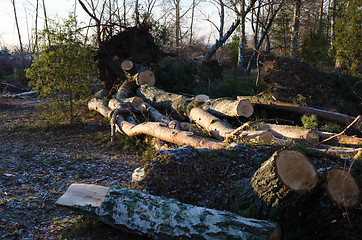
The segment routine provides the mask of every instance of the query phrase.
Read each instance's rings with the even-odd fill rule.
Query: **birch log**
[[[319,143],[319,135],[315,132],[298,127],[286,125],[281,125],[264,123],[261,125],[259,125],[263,128],[267,128],[276,138],[280,138],[282,139],[286,138],[295,139],[305,140],[306,142],[311,144],[315,144]]]
[[[253,107],[249,100],[247,99],[232,100],[221,98],[209,100],[205,102],[199,100],[199,98],[191,99],[179,94],[169,93],[153,86],[144,85],[140,87],[137,91],[137,95],[143,98],[147,102],[156,108],[166,111],[186,117],[188,116],[190,110],[194,107],[200,107],[214,115],[221,118],[228,117],[234,117],[239,116],[250,117],[253,112]]]
[[[196,148],[200,148],[205,147],[213,149],[219,149],[223,148],[227,146],[225,143],[209,140],[195,135],[191,132],[181,131],[163,126],[163,124],[158,122],[147,122],[136,125],[134,125],[124,120],[122,116],[118,116],[116,120],[116,125],[118,131],[132,137],[137,135],[144,134],[152,136],[168,142],[173,143],[180,145],[189,145]]]
[[[90,110],[94,110],[98,112],[105,117],[110,118],[112,113],[112,111],[108,106],[108,101],[103,99],[93,97],[88,103],[88,109]]]
[[[213,136],[217,139],[222,140],[229,137],[233,133],[235,129],[227,126],[219,119],[201,108],[196,107],[192,108],[189,114],[190,119],[207,130]],[[241,139],[262,139],[269,143],[272,141],[272,136],[270,132],[264,131],[241,131],[235,136]]]
[[[249,218],[245,218],[230,212],[206,208],[182,203],[176,200],[152,195],[145,192],[125,188],[117,186],[109,188],[96,185],[84,184],[72,184],[62,196],[56,202],[57,206],[65,207],[104,222],[110,225],[125,231],[139,234],[150,237],[154,239],[216,239],[241,239],[248,240],[253,239],[257,240],[266,239],[280,239],[281,235],[280,227],[276,223],[264,220],[258,220]]]
[[[132,107],[136,108],[138,106],[142,103],[143,103],[143,99],[139,97],[135,96],[135,97],[126,98],[124,99],[120,99],[114,98],[109,101],[108,106],[111,110],[114,110],[120,108],[127,108]]]
[[[238,117],[236,116],[250,117],[253,113],[253,107],[249,100],[245,98],[241,98],[237,100],[232,100],[220,98],[216,99],[210,100],[204,104],[203,109],[218,117],[224,118],[225,117]]]

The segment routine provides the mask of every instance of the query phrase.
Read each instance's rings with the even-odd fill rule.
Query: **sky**
[[[19,45],[19,40],[15,21],[13,5],[12,6],[11,0],[0,0],[0,47],[4,46],[8,46]],[[28,35],[31,35],[31,29],[34,29],[35,25],[35,8],[36,0],[15,0],[16,8],[19,24],[20,31],[23,44],[28,44]],[[68,13],[74,10],[74,4],[75,0],[45,0],[45,2],[48,18],[54,18],[58,16],[64,18],[68,17]],[[42,0],[40,0],[39,14],[38,21],[38,28],[42,30],[44,23],[44,17],[42,5]],[[76,11],[82,16],[86,17],[83,12],[79,11],[83,9],[79,9]],[[76,6],[78,8],[81,6]]]
[[[13,6],[11,2],[13,0],[0,0],[0,50],[5,46],[11,48],[15,46],[19,46],[19,40],[16,25]],[[29,36],[31,36],[31,32],[35,25],[35,18],[36,0],[15,0],[17,16],[18,16],[19,26],[23,45],[29,45]],[[48,18],[52,19],[63,18],[67,18],[69,12],[74,11],[74,7],[77,0],[44,0],[45,2]],[[201,34],[205,35],[211,33],[211,26],[209,22],[199,20],[197,31]],[[78,3],[76,7],[77,16],[79,21],[87,22],[89,21],[89,17],[84,11]],[[39,0],[39,6],[38,29],[43,29],[44,23],[44,17],[42,4],[42,0]],[[203,8],[202,11],[206,11],[213,17],[215,22],[218,23],[218,16],[216,8]],[[187,0],[183,1],[187,5]],[[199,19],[205,18],[203,16]],[[213,43],[214,39],[211,40]]]

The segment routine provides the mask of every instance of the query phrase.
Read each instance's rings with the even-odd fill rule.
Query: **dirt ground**
[[[130,183],[133,170],[140,165],[132,155],[124,155],[106,147],[107,142],[98,140],[105,136],[109,136],[109,127],[104,119],[96,116],[83,123],[70,127],[47,129],[39,124],[39,100],[32,98],[24,98],[0,97],[0,239],[145,239],[126,234],[100,223],[75,214],[69,210],[57,208],[55,202],[71,183],[91,183],[105,186],[118,185],[126,185]]]

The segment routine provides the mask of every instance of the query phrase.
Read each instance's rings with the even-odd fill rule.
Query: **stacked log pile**
[[[286,139],[299,140],[315,154],[316,147],[331,147],[319,143],[326,138],[335,138],[337,144],[348,142],[353,148],[339,148],[338,152],[361,152],[361,138],[308,130],[296,127],[255,122],[250,121],[238,127],[232,127],[224,119],[246,119],[252,116],[255,107],[260,107],[253,97],[240,97],[236,100],[224,98],[212,99],[205,95],[190,97],[180,94],[166,92],[154,86],[156,79],[151,69],[144,67],[129,60],[124,60],[120,65],[127,78],[110,100],[108,91],[100,91],[88,102],[89,110],[95,110],[110,120],[112,141],[116,141],[116,132],[133,137],[140,135],[149,135],[167,142],[182,146],[190,146],[197,149],[186,147],[160,150],[159,155],[142,169],[137,169],[133,187],[148,191],[152,194],[178,199],[180,202],[151,195],[133,190],[114,187],[107,189],[97,186],[72,185],[64,195],[58,200],[57,204],[70,208],[125,230],[135,232],[158,239],[215,239],[255,239],[280,239],[280,229],[275,222],[279,223],[287,239],[297,228],[307,231],[303,236],[315,236],[321,232],[318,228],[318,223],[331,227],[331,221],[341,221],[342,213],[340,209],[348,209],[358,216],[362,216],[361,205],[360,180],[353,177],[354,173],[351,169],[341,168],[340,162],[334,167],[326,168],[312,160],[304,152],[291,148],[279,149]],[[338,122],[343,118],[345,124],[360,130],[360,117],[354,118],[337,115]],[[127,115],[139,115],[146,116],[147,121],[140,123],[127,121]],[[195,129],[202,129],[209,134],[208,137],[197,135]],[[271,106],[283,110],[291,106],[275,106],[269,102],[261,107]],[[261,158],[266,160],[261,166],[254,161],[257,154]],[[322,110],[302,108],[302,111],[313,111],[320,114]],[[320,219],[324,212],[331,214],[325,219]],[[260,143],[269,147],[263,148],[254,147]],[[205,207],[231,211],[223,212],[209,209]],[[253,219],[243,219],[231,212]],[[305,229],[298,226],[309,221]],[[202,208],[185,204],[203,205]],[[297,107],[293,106],[291,111],[296,111]],[[330,119],[333,113],[327,113]],[[351,225],[360,224],[351,221]],[[257,219],[268,219],[266,222]],[[145,207],[151,210],[145,212]],[[278,143],[276,147],[271,143]],[[207,225],[205,219],[210,220]]]

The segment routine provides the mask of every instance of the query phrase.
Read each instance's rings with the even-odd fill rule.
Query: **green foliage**
[[[303,126],[304,128],[313,130],[317,129],[318,125],[318,119],[316,115],[314,114],[309,115],[311,116],[303,115],[301,118],[301,122],[302,120]]]
[[[190,61],[179,61],[173,60],[171,61],[165,62],[157,67],[156,72],[157,79],[156,86],[168,92],[182,92],[196,95],[199,94],[206,94],[213,98],[220,97],[230,97],[254,95],[267,89],[265,82],[260,82],[258,86],[255,86],[256,76],[236,76],[231,73],[226,74],[222,79],[215,79],[210,69],[206,66]]]
[[[304,37],[303,39],[301,53],[303,60],[309,63],[318,65],[319,63],[324,62],[328,60],[328,46],[329,46],[327,37],[322,33],[312,30],[308,32],[307,32]]]
[[[273,26],[271,30],[272,38],[275,42],[276,46],[281,49],[283,55],[287,57],[287,51],[289,47],[290,39],[290,29],[291,18],[285,8],[281,8],[281,9],[276,17],[273,22]]]
[[[342,0],[337,3],[337,14],[335,29],[335,38],[333,42],[334,50],[330,51],[330,56],[333,57],[335,61],[339,61],[342,67],[344,67],[348,73],[357,76],[361,76],[362,72],[361,65],[362,65],[361,58],[362,40],[361,42],[362,34],[362,30],[361,26],[362,22],[362,14],[361,10],[362,4],[361,0]]]
[[[40,34],[39,39],[41,53],[34,56],[35,60],[30,68],[26,70],[26,75],[30,80],[29,84],[40,97],[52,97],[58,99],[67,99],[69,107],[64,109],[67,116],[69,116],[72,123],[74,117],[73,106],[73,101],[89,95],[92,84],[91,78],[95,72],[94,51],[93,47],[85,44],[86,38],[77,27],[77,22],[75,17],[70,15],[68,19],[61,23],[57,23],[53,22],[51,26]],[[48,40],[53,44],[48,46]]]
[[[161,25],[159,21],[155,21],[153,18],[149,17],[146,15],[144,15],[143,18],[145,19],[144,22],[145,25],[149,31],[153,38],[155,44],[160,48],[168,46],[170,46],[171,42],[169,29],[166,26],[162,25]]]
[[[236,32],[232,37],[232,41],[228,44],[227,45],[227,51],[229,55],[231,62],[232,66],[235,67],[236,67],[238,62],[238,58],[240,39],[240,27],[238,27],[235,32]],[[244,46],[247,46],[247,39],[245,39]],[[246,65],[248,62],[249,61],[245,59],[244,63]],[[244,52],[245,55],[247,49],[245,49]],[[245,58],[245,56],[243,57]]]
[[[296,98],[293,100],[293,104],[295,104],[301,106],[307,106],[310,101],[310,97],[308,98],[307,98],[300,94],[298,94]]]

